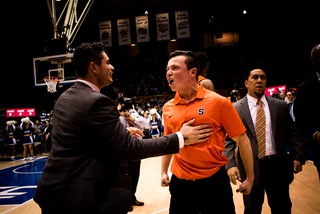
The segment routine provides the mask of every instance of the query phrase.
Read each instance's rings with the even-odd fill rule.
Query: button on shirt
[[[272,130],[271,117],[268,103],[265,97],[265,95],[264,95],[259,99],[261,100],[263,104],[262,105],[265,113],[266,119],[266,151],[265,156],[269,156],[275,154],[276,154],[274,139],[272,132]],[[258,105],[257,103],[258,99],[251,96],[247,94],[247,96],[248,104],[251,115],[252,120],[255,130],[256,128],[256,117],[257,113]]]

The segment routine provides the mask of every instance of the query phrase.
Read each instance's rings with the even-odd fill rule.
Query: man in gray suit
[[[120,122],[116,105],[111,99],[99,92],[102,87],[109,85],[113,82],[112,76],[114,68],[110,63],[110,59],[104,50],[102,43],[84,44],[75,49],[74,58],[74,64],[78,78],[74,86],[62,94],[56,103],[54,109],[52,136],[52,148],[38,184],[34,199],[40,206],[44,214],[50,213],[127,213],[130,207],[132,194],[130,174],[126,159],[133,160],[179,152],[179,148],[189,144],[206,141],[212,133],[212,129],[207,125],[191,126],[194,120],[185,123],[179,132],[160,138],[144,140],[137,139],[130,136],[136,134],[143,135],[141,131],[132,127],[129,132]]]
[[[234,104],[243,123],[247,130],[247,135],[250,140],[254,159],[254,172],[255,180],[250,195],[244,195],[244,201],[245,209],[244,213],[249,214],[261,213],[265,190],[266,191],[269,205],[272,213],[291,213],[291,201],[289,195],[289,185],[293,179],[293,172],[296,173],[300,172],[304,163],[304,147],[297,135],[293,125],[292,119],[287,110],[287,104],[283,101],[270,97],[264,95],[266,84],[266,75],[264,71],[260,69],[253,69],[249,74],[245,84],[248,90],[248,94],[242,99]],[[243,180],[247,179],[240,153],[235,158],[235,153],[236,143],[228,137],[226,137],[224,155],[231,161],[226,166],[227,171],[231,182],[236,184],[236,179]],[[286,147],[291,151],[288,156]]]

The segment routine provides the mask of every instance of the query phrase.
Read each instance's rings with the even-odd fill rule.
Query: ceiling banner
[[[127,45],[131,44],[130,24],[129,18],[127,18],[125,19],[118,19],[117,22],[118,33],[119,41],[119,45]]]
[[[146,15],[142,16],[137,16],[135,17],[136,25],[137,39],[137,43],[145,42],[149,42],[150,41],[149,32],[148,16]]]
[[[165,40],[170,40],[170,35],[169,18],[169,13],[163,13],[161,14],[156,14],[156,18],[157,32],[157,39],[158,41]]]
[[[99,25],[100,38],[100,42],[104,44],[105,47],[112,47],[112,34],[111,21],[103,21],[105,22],[100,22]]]
[[[175,14],[176,24],[177,38],[185,38],[190,37],[189,19],[188,13],[187,9],[186,11],[176,11]]]

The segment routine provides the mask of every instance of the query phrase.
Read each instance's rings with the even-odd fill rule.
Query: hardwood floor
[[[160,157],[144,159],[141,164],[141,173],[136,195],[138,200],[145,202],[145,206],[141,207],[134,207],[132,214],[153,214],[157,213],[161,214],[165,214],[169,213],[168,210],[170,198],[170,194],[168,188],[160,187],[160,173],[161,159]],[[296,175],[294,180],[290,187],[290,196],[293,204],[292,209],[292,214],[316,214],[320,213],[320,183],[316,169],[312,162],[307,161],[303,167],[303,171]],[[41,211],[37,204],[31,199],[23,204],[16,206],[0,206],[0,213],[15,214],[25,213],[40,214]],[[242,194],[235,192],[236,186],[232,185],[234,192],[234,200],[237,214],[242,214],[244,208],[242,198]],[[262,214],[271,214],[270,209],[268,205],[266,197],[264,202]],[[4,167],[2,162],[0,168],[5,168],[10,166]]]

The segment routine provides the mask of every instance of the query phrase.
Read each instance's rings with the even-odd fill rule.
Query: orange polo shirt
[[[180,96],[179,92],[177,92],[174,98],[165,104],[163,108],[164,128],[164,135],[166,135],[179,131],[184,123],[196,117],[195,125],[210,123],[210,127],[214,127],[214,130],[208,141],[188,146],[181,148],[178,154],[174,154],[171,167],[171,172],[179,178],[182,179],[201,179],[209,177],[216,173],[220,168],[230,161],[222,154],[225,148],[225,142],[226,132],[232,138],[244,133],[246,130],[237,112],[231,103],[227,98],[221,96],[216,93],[206,89],[199,83],[199,88],[195,97],[187,103]]]

